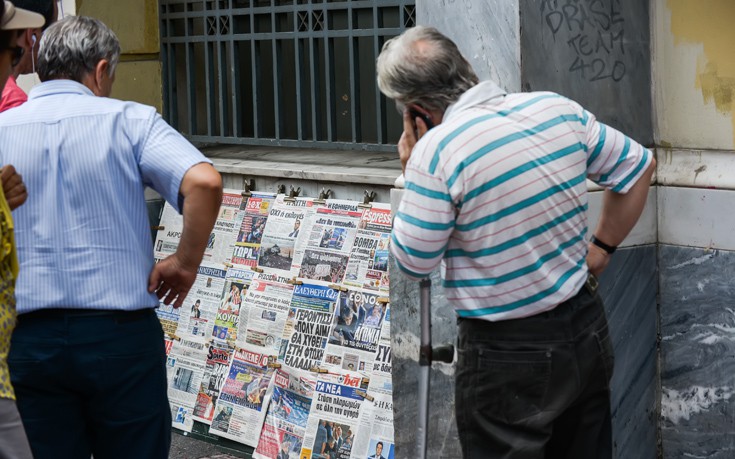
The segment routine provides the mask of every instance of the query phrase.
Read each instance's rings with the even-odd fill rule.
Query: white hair
[[[469,89],[478,83],[479,79],[469,63],[462,55],[454,42],[433,27],[416,26],[385,43],[376,63],[378,88],[389,98],[403,104],[415,104],[425,108],[443,111]]]
[[[70,16],[59,21],[50,26],[44,33],[41,40],[39,50],[38,72],[40,80],[45,81],[56,79],[68,79],[80,82],[88,73],[93,71],[97,65],[104,58],[109,62],[109,76],[113,75],[121,53],[120,43],[113,31],[102,22],[93,18],[81,16]]]

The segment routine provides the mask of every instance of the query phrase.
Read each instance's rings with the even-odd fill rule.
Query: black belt
[[[19,315],[18,321],[39,320],[56,320],[66,318],[97,318],[110,317],[119,322],[128,322],[140,320],[153,314],[153,308],[145,308],[131,311],[121,310],[107,310],[91,309],[69,308],[51,308],[47,309],[42,309]]]

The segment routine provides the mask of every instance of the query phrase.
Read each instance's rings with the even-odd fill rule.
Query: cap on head
[[[10,1],[4,0],[4,13],[0,22],[0,30],[12,30],[34,28],[42,27],[44,25],[45,19],[39,14],[15,7]]]

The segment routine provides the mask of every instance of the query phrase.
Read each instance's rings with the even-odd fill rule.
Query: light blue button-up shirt
[[[28,191],[28,201],[14,212],[20,271],[16,286],[17,309],[20,314],[48,308],[124,309],[129,310],[158,306],[157,297],[146,290],[154,260],[144,190],[147,185],[156,190],[178,210],[179,188],[184,175],[192,166],[208,160],[158,115],[153,107],[96,96],[85,86],[71,80],[53,80],[32,89],[27,103],[0,114],[0,164],[13,164],[22,176]]]

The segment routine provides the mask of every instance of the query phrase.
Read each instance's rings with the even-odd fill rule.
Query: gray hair
[[[444,112],[448,106],[457,101],[462,94],[478,83],[479,79],[469,63],[462,55],[454,42],[433,27],[416,26],[385,43],[376,61],[378,88],[389,98],[405,105],[415,104],[425,108]]]
[[[105,58],[109,63],[109,76],[113,75],[121,53],[119,41],[114,32],[99,20],[82,16],[70,16],[55,23],[48,28],[43,35],[39,49],[38,73],[41,81],[45,81],[57,79],[68,79],[81,82],[88,73],[93,72],[98,63]]]

